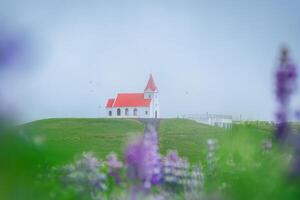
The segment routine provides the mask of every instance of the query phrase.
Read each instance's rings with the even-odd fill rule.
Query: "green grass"
[[[135,120],[123,119],[92,119],[70,118],[65,118],[59,119],[46,119],[32,122],[21,126],[22,131],[38,144],[41,143],[40,147],[52,152],[50,153],[56,157],[48,159],[67,162],[73,159],[77,155],[83,152],[92,151],[100,158],[105,158],[106,155],[112,151],[117,152],[120,156],[126,143],[131,134],[139,133],[143,133],[143,124]]]
[[[242,199],[246,200],[259,199],[299,199],[300,194],[299,185],[299,179],[290,179],[288,170],[291,165],[291,151],[282,148],[274,142],[271,150],[267,152],[262,151],[261,142],[265,139],[273,139],[273,128],[255,123],[255,125],[244,124],[236,125],[230,130],[223,129],[200,124],[190,120],[180,119],[163,119],[159,128],[160,150],[162,154],[171,149],[176,149],[181,156],[185,157],[193,163],[200,162],[203,167],[205,178],[204,190],[206,194],[220,194],[223,199]],[[113,151],[121,155],[127,141],[131,134],[142,133],[144,126],[136,120],[116,119],[75,119],[49,119],[36,121],[18,127],[23,130],[28,142],[33,142],[38,145],[32,146],[26,143],[23,149],[29,145],[30,154],[22,150],[21,145],[10,143],[4,140],[0,146],[3,160],[11,159],[9,152],[16,154],[23,159],[17,165],[14,159],[7,165],[6,170],[14,166],[22,166],[15,170],[11,170],[10,176],[18,177],[23,168],[31,169],[32,173],[38,170],[42,172],[38,165],[51,166],[68,163],[77,155],[85,151],[93,151],[100,158],[104,158],[109,152]],[[217,139],[219,144],[215,154],[215,166],[214,170],[209,170],[206,163],[207,147],[206,141],[210,138]],[[26,177],[32,177],[30,172]],[[64,192],[60,187],[59,191]]]
[[[41,146],[47,150],[57,152],[51,155],[57,155],[54,159],[59,159],[68,161],[76,155],[86,151],[91,151],[101,158],[104,158],[109,152],[113,151],[122,157],[121,153],[124,149],[128,139],[133,134],[138,133],[142,133],[144,126],[136,120],[122,119],[91,119],[69,118],[59,118],[57,119],[48,119],[35,121],[21,126],[21,128],[24,132],[32,140],[42,144]],[[208,138],[215,138],[220,139],[227,136],[228,132],[223,129],[200,124],[190,120],[182,119],[165,119],[161,121],[159,133],[161,153],[165,154],[169,149],[177,149],[180,154],[193,162],[201,160],[205,157],[206,151],[206,142]]]
[[[160,148],[162,153],[165,154],[167,150],[173,149],[177,149],[178,153],[182,156],[188,158],[192,162],[204,161],[207,150],[207,139],[212,138],[220,140],[225,137],[228,137],[228,131],[224,129],[210,126],[198,123],[194,121],[185,119],[165,119],[167,120],[162,120],[160,126],[159,130]]]
[[[107,119],[61,118],[55,119],[48,119],[36,121],[22,125],[21,128],[26,135],[32,140],[42,144],[41,147],[52,152],[51,155],[58,155],[53,158],[55,160],[61,159],[67,161],[74,158],[74,156],[85,151],[91,151],[101,158],[104,158],[109,152],[113,151],[122,157],[121,153],[124,149],[128,139],[133,134],[142,133],[144,126],[136,120],[122,119]],[[207,150],[207,139],[212,138],[222,141],[226,138],[231,138],[231,131],[198,123],[194,121],[185,119],[162,119],[160,125],[159,130],[160,150],[163,155],[169,150],[176,149],[181,156],[185,157],[192,162],[205,161]],[[264,129],[260,131],[267,133]]]

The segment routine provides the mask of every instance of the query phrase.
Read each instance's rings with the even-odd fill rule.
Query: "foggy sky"
[[[151,72],[158,87],[161,113],[161,117],[173,117],[184,114],[198,114],[208,112],[218,114],[230,114],[236,117],[241,115],[245,119],[271,120],[276,107],[274,99],[273,72],[277,62],[280,44],[286,44],[290,49],[293,60],[300,65],[300,16],[299,11],[300,1],[274,1],[268,0],[260,1],[110,1],[0,1],[0,20],[3,30],[25,34],[27,40],[30,61],[16,69],[6,70],[0,75],[1,95],[7,105],[14,109],[21,121],[28,121],[45,118],[58,117],[104,117],[106,99],[114,97],[119,92],[142,92]],[[300,102],[294,104],[300,108]]]

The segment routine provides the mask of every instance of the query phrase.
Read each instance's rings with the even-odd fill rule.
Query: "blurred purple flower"
[[[174,161],[175,162],[179,160],[180,159],[176,150],[171,150],[173,151],[169,151],[168,155],[167,153],[167,157],[170,161]]]
[[[186,160],[180,157],[179,156],[176,150],[171,150],[173,151],[169,151],[167,155],[162,159],[162,164],[163,180],[165,185],[171,187],[171,189],[178,189],[178,187],[174,187],[174,186],[178,186],[182,189],[188,189],[190,193],[192,191],[196,191],[197,189],[201,189],[203,184],[203,175],[200,169],[200,166],[195,166],[191,167],[190,163]]]
[[[24,53],[24,42],[22,38],[12,34],[10,35],[4,33],[0,33],[0,70],[2,67],[11,66],[17,64],[19,60],[22,56],[22,53]]]
[[[76,161],[76,167],[77,165],[79,169],[80,168],[85,171],[95,171],[100,167],[100,163],[95,156],[91,153],[83,153],[81,159]]]
[[[300,110],[297,110],[295,113],[296,119],[299,120],[300,120]]]
[[[107,157],[107,163],[109,167],[109,175],[113,177],[114,177],[116,183],[119,184],[121,181],[121,177],[119,172],[123,165],[118,159],[116,154],[114,153],[110,153]]]
[[[81,195],[87,195],[87,197],[91,197],[93,199],[97,199],[95,197],[101,195],[101,191],[102,192],[107,190],[107,177],[106,173],[100,171],[101,163],[92,153],[83,153],[82,157],[81,157],[72,164],[67,165],[62,168],[63,175],[61,180],[67,185],[73,186],[77,192]]]
[[[128,165],[128,178],[134,180],[138,180],[142,183],[142,187],[147,190],[153,185],[160,183],[160,174],[161,169],[160,164],[160,156],[158,152],[157,139],[157,132],[153,129],[149,129],[152,130],[148,133],[144,133],[144,137],[135,138],[137,139],[129,145],[125,153],[126,164]]]
[[[116,154],[114,153],[110,153],[107,157],[107,162],[109,167],[111,171],[115,169],[120,169],[123,165],[118,159]]]
[[[291,61],[289,57],[288,56],[288,49],[284,48],[281,53],[280,64],[277,70],[276,75],[276,97],[278,101],[279,105],[278,112],[277,110],[276,117],[277,123],[276,138],[280,140],[284,140],[287,137],[288,133],[288,116],[289,104],[292,93],[295,91],[296,87],[297,72],[296,67]]]

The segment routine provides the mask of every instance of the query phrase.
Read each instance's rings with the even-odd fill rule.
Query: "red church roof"
[[[150,90],[151,91],[157,91],[158,90],[155,84],[152,74],[150,74],[150,78],[149,79],[146,87],[144,91]]]
[[[108,99],[106,106],[106,108],[119,107],[149,107],[151,102],[151,99],[145,99],[144,97],[144,93],[119,93],[115,99]],[[154,82],[152,75],[151,74],[147,84],[147,85],[144,91],[150,91],[154,92],[158,90]]]
[[[116,99],[109,99],[107,102],[107,106],[105,106],[109,108],[114,107],[149,107],[151,102],[151,99],[144,99],[144,93],[122,93],[118,94]]]
[[[115,99],[108,99],[106,106],[108,108],[114,107],[113,106],[113,102],[114,104]]]

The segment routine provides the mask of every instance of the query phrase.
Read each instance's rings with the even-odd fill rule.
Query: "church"
[[[143,93],[121,93],[117,94],[116,98],[111,98],[107,100],[106,107],[107,116],[117,118],[159,118],[159,114],[158,93],[158,89],[155,83],[152,75],[150,75],[148,82],[145,88]]]

